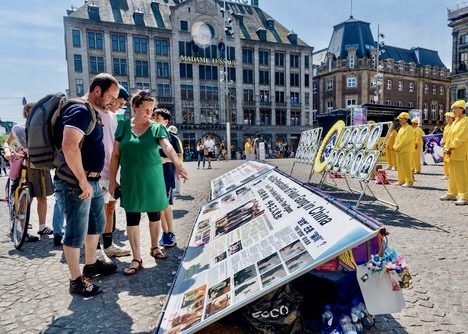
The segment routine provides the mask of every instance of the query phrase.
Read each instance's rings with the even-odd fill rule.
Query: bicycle
[[[28,183],[28,160],[27,156],[14,151],[14,148],[10,148],[13,157],[16,158],[18,157],[23,158],[20,169],[18,178],[16,180],[14,186],[12,180],[8,178],[5,189],[6,200],[9,213],[9,221],[11,234],[14,245],[17,250],[21,248],[26,240],[28,230],[30,215],[30,201],[31,203],[30,191]],[[12,188],[16,186],[15,190]]]

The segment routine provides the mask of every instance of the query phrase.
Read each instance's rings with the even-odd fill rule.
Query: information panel
[[[365,222],[359,220],[360,214],[329,200],[323,195],[311,191],[277,170],[272,170],[237,188],[211,201],[201,208],[185,254],[163,312],[154,333],[191,333],[197,331],[258,298],[300,276],[341,253],[374,237],[377,233],[378,225],[369,220]]]
[[[249,161],[219,177],[212,180],[211,183],[211,197],[212,199],[224,194],[229,191],[234,189],[247,182],[275,168],[275,166],[270,165],[254,161]]]

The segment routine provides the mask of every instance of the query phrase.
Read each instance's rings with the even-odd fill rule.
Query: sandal
[[[158,259],[165,259],[167,258],[167,254],[163,253],[161,249],[157,246],[152,248],[151,247],[150,255],[155,258]]]
[[[124,269],[123,273],[128,276],[134,274],[142,268],[143,268],[142,260],[133,259],[131,262],[130,266]],[[136,267],[131,267],[131,265],[134,261],[135,262],[139,265]]]
[[[38,231],[38,234],[42,236],[43,235],[49,235],[53,234],[53,230],[52,230],[48,227],[46,226],[45,228],[40,231]]]

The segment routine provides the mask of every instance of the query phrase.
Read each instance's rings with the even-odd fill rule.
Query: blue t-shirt
[[[96,117],[97,121],[93,130],[89,135],[85,135],[81,147],[81,156],[84,170],[88,172],[101,172],[104,165],[105,155],[105,151],[103,143],[103,125],[99,113],[96,112]],[[55,143],[58,148],[61,148],[62,144],[64,127],[71,127],[80,131],[84,134],[92,120],[91,115],[86,106],[79,104],[72,104],[62,111],[54,127],[54,133]]]

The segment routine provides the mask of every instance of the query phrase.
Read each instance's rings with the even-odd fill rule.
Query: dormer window
[[[135,11],[133,14],[134,21],[136,26],[145,26],[144,15],[144,13],[140,11]]]
[[[290,32],[287,36],[288,39],[292,45],[297,45],[297,34],[293,33],[295,32]]]
[[[270,18],[268,18],[266,22],[267,22],[267,24],[268,28],[273,29],[274,29],[274,21],[275,23],[274,19]]]
[[[96,21],[100,21],[99,7],[93,4],[89,5],[88,6],[88,14],[90,19]]]
[[[258,37],[260,40],[261,41],[265,41],[267,40],[266,35],[266,30],[263,28],[258,28],[256,32]]]

